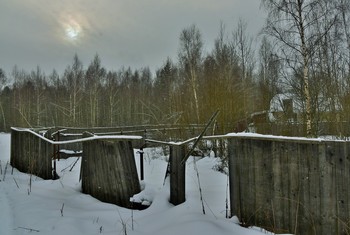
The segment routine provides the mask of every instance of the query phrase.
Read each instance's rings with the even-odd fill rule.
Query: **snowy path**
[[[0,167],[1,165],[0,173],[1,171],[0,178],[0,216],[1,234],[6,234],[10,235],[15,234],[14,229],[14,225],[13,220],[14,222],[13,214],[10,201],[9,202],[7,185],[10,178],[5,178],[9,176],[8,175],[8,174],[5,175],[5,171],[6,165],[8,161],[8,157],[10,154],[10,146],[8,145],[9,141],[9,135],[5,135],[1,134],[0,137]],[[7,174],[10,170],[8,169],[7,169]],[[6,168],[11,168],[9,166]]]
[[[4,189],[6,182],[2,181],[0,183],[0,208],[1,208],[0,212],[1,230],[1,234],[3,234],[10,235],[15,234],[13,228],[14,230],[13,223],[13,215],[12,211],[8,197],[6,193],[7,190]]]
[[[9,180],[13,180],[9,176],[9,168],[11,168],[8,162],[10,154],[10,147],[8,144],[10,141],[10,135],[1,135],[0,142],[0,150],[1,148],[0,157],[0,167],[1,165],[0,174],[0,222],[1,220],[0,227],[0,234],[4,234],[9,235],[16,234],[14,230],[14,218],[13,211],[11,207],[11,203],[8,192],[9,192]],[[5,171],[6,168],[6,173]]]

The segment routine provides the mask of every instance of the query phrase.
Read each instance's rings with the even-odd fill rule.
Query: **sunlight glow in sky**
[[[75,17],[68,15],[64,14],[61,18],[61,27],[62,25],[64,35],[63,35],[65,40],[68,40],[69,42],[76,43],[82,40],[83,38],[83,27],[82,22],[83,21],[79,20],[79,17]]]
[[[0,67],[9,73],[15,65],[26,70],[30,70],[39,66],[48,73],[55,69],[61,73],[77,54],[85,66],[92,60],[95,54],[99,55],[105,68],[116,70],[123,66],[135,68],[150,66],[153,71],[160,67],[168,57],[176,62],[178,56],[179,36],[182,30],[194,24],[198,27],[202,35],[205,51],[210,53],[218,34],[221,21],[225,24],[227,31],[227,37],[231,37],[240,17],[247,21],[249,33],[257,34],[264,22],[264,14],[259,9],[261,0],[221,0],[217,1],[205,0],[149,0],[145,1],[115,0],[62,0],[58,1],[36,0],[5,0],[0,2],[0,26],[1,32],[0,43],[1,47],[0,60]]]
[[[80,35],[81,31],[81,29],[80,25],[74,22],[73,23],[75,24],[68,24],[66,27],[65,31],[67,38],[74,41],[78,39]]]

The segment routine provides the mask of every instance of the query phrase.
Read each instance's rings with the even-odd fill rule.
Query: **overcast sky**
[[[265,12],[260,7],[260,0],[120,0],[0,0],[0,67],[10,74],[14,65],[29,71],[39,65],[46,73],[50,73],[54,68],[61,74],[66,66],[72,62],[74,54],[77,53],[86,68],[97,52],[102,60],[102,65],[111,70],[117,70],[123,66],[130,66],[134,69],[149,66],[152,71],[162,66],[168,56],[176,62],[179,45],[179,35],[182,30],[194,24],[200,29],[206,50],[211,49],[218,34],[220,22],[224,23],[228,32],[233,31],[240,17],[248,23],[248,31],[252,34],[257,34],[264,24]]]

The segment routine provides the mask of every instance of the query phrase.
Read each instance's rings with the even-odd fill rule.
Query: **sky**
[[[205,51],[210,51],[219,32],[220,22],[224,23],[229,37],[236,27],[239,19],[243,19],[248,25],[247,31],[254,36],[258,34],[264,24],[266,12],[259,7],[262,0],[116,0],[0,0],[0,67],[10,74],[15,64],[19,68],[28,71],[34,70],[38,65],[45,73],[51,73],[54,68],[60,75],[68,65],[72,64],[74,54],[78,55],[84,66],[86,68],[97,53],[100,57],[102,65],[108,69],[116,71],[122,67],[130,67],[134,69],[145,67],[150,67],[152,72],[161,67],[167,58],[177,61],[179,46],[179,36],[182,30],[194,24],[198,27],[202,35]]]

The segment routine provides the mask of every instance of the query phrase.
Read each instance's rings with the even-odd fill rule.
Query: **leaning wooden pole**
[[[205,134],[209,127],[213,122],[216,118],[216,117],[219,113],[219,109],[214,113],[213,114],[205,127],[198,137],[196,139],[192,147],[187,153],[184,157],[182,161],[181,160],[181,164],[185,164],[185,163],[192,153],[198,144]]]

